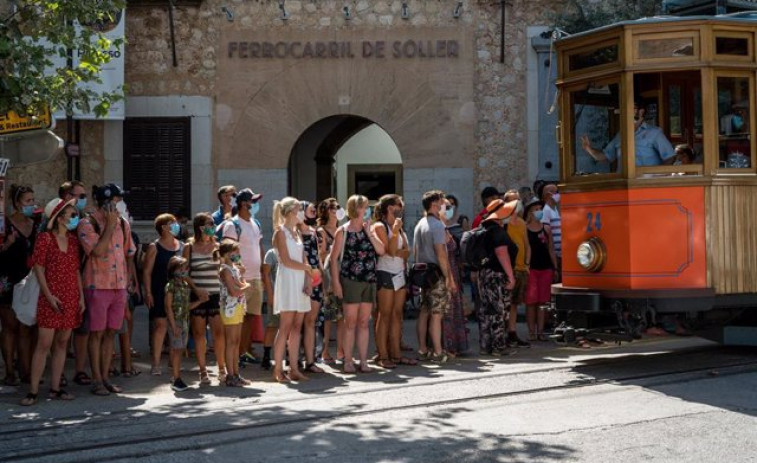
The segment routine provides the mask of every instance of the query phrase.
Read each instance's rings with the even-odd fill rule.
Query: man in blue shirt
[[[636,166],[655,166],[665,164],[672,164],[675,159],[675,150],[660,128],[644,123],[644,115],[646,111],[640,101],[635,101],[634,106],[634,130],[635,160]],[[599,162],[614,162],[619,160],[621,148],[620,143],[620,131],[607,145],[602,151],[592,147],[586,134],[581,137],[582,148],[593,158]],[[616,169],[620,172],[620,163]]]
[[[224,221],[226,214],[234,215],[233,206],[233,200],[236,196],[236,188],[232,185],[229,185],[220,187],[217,194],[220,205],[218,210],[217,210],[211,215],[216,226],[220,225]]]

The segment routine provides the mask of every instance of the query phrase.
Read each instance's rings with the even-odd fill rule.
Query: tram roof
[[[628,26],[645,26],[657,24],[669,24],[691,22],[710,22],[757,25],[757,10],[753,10],[719,15],[668,16],[662,16],[646,17],[634,20],[629,20],[617,22],[596,28],[562,37],[558,42],[563,42],[570,41],[576,38],[584,37],[595,33]]]

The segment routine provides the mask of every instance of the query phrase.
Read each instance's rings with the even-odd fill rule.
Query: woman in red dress
[[[21,405],[34,405],[37,401],[39,382],[45,368],[46,357],[52,346],[51,380],[50,399],[71,400],[75,398],[59,387],[66,357],[66,350],[72,330],[80,325],[83,312],[85,307],[84,302],[80,270],[80,249],[78,239],[72,231],[77,228],[79,216],[75,207],[75,200],[67,202],[56,198],[48,203],[45,209],[45,214],[48,219],[47,231],[38,236],[32,257],[34,271],[40,286],[37,317],[39,331],[37,344],[32,361],[31,380],[29,394],[22,400]]]

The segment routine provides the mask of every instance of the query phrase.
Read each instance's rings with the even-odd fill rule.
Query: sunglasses
[[[63,217],[69,219],[79,216],[78,215],[77,213],[76,213],[71,213]]]
[[[332,210],[336,210],[341,209],[341,206],[339,205],[333,205],[329,206],[329,209]]]

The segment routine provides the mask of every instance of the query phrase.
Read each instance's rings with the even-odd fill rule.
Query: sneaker
[[[528,348],[531,346],[530,342],[522,340],[519,337],[515,336],[513,337],[509,337],[506,341],[506,347],[511,348],[518,348],[523,347]]]
[[[505,348],[501,348],[503,349],[493,349],[491,355],[498,357],[513,355],[518,351],[514,349]]]
[[[180,377],[174,380],[171,386],[172,389],[177,392],[181,392],[185,391],[189,388],[183,381]]]
[[[248,352],[245,352],[245,353],[241,355],[239,359],[240,365],[245,364],[253,364],[258,363],[258,359]]]
[[[151,375],[154,376],[161,376],[162,374],[162,370],[160,366],[156,366],[151,368]]]
[[[443,351],[439,354],[432,354],[430,358],[431,361],[435,363],[446,363],[448,359],[448,354],[444,351]]]
[[[267,371],[271,369],[271,359],[267,358],[264,357],[261,362],[261,369],[265,370]]]

